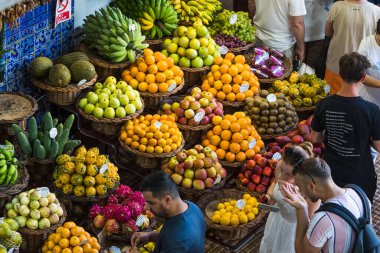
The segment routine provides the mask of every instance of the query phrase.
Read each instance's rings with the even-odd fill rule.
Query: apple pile
[[[292,131],[286,135],[276,137],[274,142],[267,144],[270,146],[279,146],[283,149],[288,146],[292,144],[296,144],[298,145],[305,142],[306,141],[311,142],[311,125],[312,119],[312,115],[306,120],[300,121],[297,125],[295,130]],[[322,144],[313,144],[313,152],[316,156],[320,156],[323,154],[324,150],[324,145]]]
[[[206,125],[211,123],[214,116],[223,116],[223,105],[215,99],[211,93],[207,92],[202,92],[200,88],[196,87],[191,90],[190,95],[187,96],[179,102],[169,103],[163,103],[162,109],[166,115],[175,114],[176,118],[176,122],[182,125],[188,125],[193,126],[202,125]]]
[[[267,192],[268,187],[274,182],[275,170],[278,160],[282,157],[277,157],[277,159],[274,159],[273,155],[277,152],[282,155],[283,151],[280,147],[277,146],[269,151],[265,152],[262,154],[255,154],[252,159],[248,160],[242,167],[241,171],[238,175],[237,180],[250,191],[255,192],[262,194]]]
[[[227,172],[218,161],[216,153],[208,147],[204,147],[201,145],[195,145],[194,148],[187,150],[188,151],[183,150],[170,159],[165,161],[161,166],[161,169],[165,172],[170,175],[174,182],[179,186],[188,189],[202,190],[206,188],[210,188],[220,183],[222,179],[226,177]]]
[[[93,90],[87,93],[86,96],[79,101],[79,107],[83,109],[86,113],[94,116],[98,118],[105,118],[109,119],[118,118],[123,118],[129,115],[134,114],[137,110],[141,109],[143,105],[140,96],[139,92],[135,90],[129,85],[124,81],[117,82],[116,78],[112,76],[108,76],[103,84],[99,82],[95,84]]]

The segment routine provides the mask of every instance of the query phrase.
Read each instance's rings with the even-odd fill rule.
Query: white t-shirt
[[[307,13],[304,18],[305,28],[305,42],[320,40],[325,39],[325,26],[328,12],[331,7],[333,3],[333,0],[305,0],[305,4]]]
[[[254,17],[254,21],[256,28],[256,37],[269,47],[280,51],[284,51],[292,47],[296,42],[295,38],[292,32],[289,17],[292,16],[302,16],[306,15],[305,0],[255,0],[256,12]]]
[[[368,71],[368,75],[377,79],[380,80],[380,47],[377,43],[375,39],[375,34],[367,37],[362,40],[359,47],[358,52],[359,53],[367,57],[371,63],[372,67]],[[373,103],[374,103],[380,107],[380,88],[376,88],[365,86],[367,85],[362,85],[359,89],[359,93],[362,98]]]

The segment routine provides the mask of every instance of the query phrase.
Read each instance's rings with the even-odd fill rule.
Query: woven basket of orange
[[[251,159],[256,154],[260,153],[264,147],[264,143],[254,127],[251,124],[251,119],[244,114],[246,113],[238,111],[233,114],[228,114],[223,117],[219,116],[216,116],[211,120],[214,125],[213,129],[209,130],[206,135],[202,135],[202,145],[207,146],[217,153],[218,158],[221,164],[226,167],[241,167],[247,159]]]
[[[259,92],[260,86],[258,79],[251,71],[250,66],[246,62],[246,58],[242,55],[235,56],[233,53],[229,52],[224,57],[214,57],[214,64],[209,72],[202,77],[202,83],[201,88],[203,91],[207,91],[211,93],[226,107],[232,107],[236,110],[243,105],[246,98],[255,96]]]
[[[171,58],[166,56],[160,52],[154,52],[150,49],[145,49],[143,57],[139,58],[136,62],[127,69],[122,72],[122,79],[125,81],[135,89],[139,91],[144,100],[145,107],[149,109],[156,109],[167,97],[176,93],[182,89],[184,84],[184,73],[179,67],[174,65],[174,60]]]
[[[142,115],[135,119],[127,121],[121,129],[119,141],[122,147],[127,151],[135,155],[135,160],[136,164],[143,168],[154,168],[158,167],[159,159],[170,157],[174,156],[177,153],[183,148],[185,142],[173,116],[169,115],[162,115],[156,114],[154,115],[148,114],[144,116]]]

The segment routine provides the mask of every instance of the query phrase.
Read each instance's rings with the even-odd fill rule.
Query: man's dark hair
[[[380,18],[377,22],[376,31],[377,34],[380,34]]]
[[[308,158],[304,160],[296,166],[294,168],[292,172],[294,176],[298,174],[300,175],[307,176],[311,177],[312,179],[317,178],[322,179],[326,179],[331,178],[331,171],[329,165],[322,159],[318,157],[311,157],[313,158]]]
[[[174,199],[179,197],[178,189],[176,184],[174,182],[169,175],[162,171],[156,171],[145,177],[144,178],[141,183],[140,188],[141,192],[147,191],[151,191],[154,198],[162,199],[165,195],[168,195]]]
[[[369,61],[366,57],[355,52],[351,52],[353,53],[343,55],[340,59],[339,62],[339,73],[342,79],[346,82],[350,84],[359,82],[364,76],[366,73],[367,69],[371,67],[371,65]]]

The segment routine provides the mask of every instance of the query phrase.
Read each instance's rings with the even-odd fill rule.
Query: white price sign
[[[176,88],[177,84],[175,83],[171,84],[168,88],[169,93],[170,92],[174,90]]]
[[[144,215],[140,215],[137,217],[136,224],[139,228],[140,227],[146,222],[148,221],[148,218]]]
[[[275,95],[275,94],[272,93],[268,95],[266,99],[267,99],[268,102],[275,102],[277,99]]]
[[[115,246],[111,246],[109,249],[110,253],[121,253],[121,252],[120,248],[119,248]]]
[[[214,183],[214,187],[217,183],[218,185],[221,181],[221,177],[222,176],[218,175]]]
[[[236,14],[235,14],[231,15],[231,16],[229,20],[229,22],[232,26],[233,25],[237,22],[237,18],[238,18]]]
[[[282,156],[281,155],[279,152],[277,152],[272,156],[272,160],[280,160]]]
[[[201,111],[203,112],[199,112],[194,116],[194,120],[198,123],[202,120],[205,114],[205,112]]]
[[[86,239],[82,241],[77,245],[81,246],[88,242],[88,239]]]
[[[329,94],[331,88],[329,84],[327,84],[326,86],[325,84],[324,91],[327,95],[328,94]]]
[[[162,125],[162,123],[158,121],[157,120],[154,124],[154,126],[158,129],[160,129]]]
[[[256,140],[254,139],[250,141],[249,144],[249,149],[255,148],[254,147],[256,144]]]
[[[246,83],[240,86],[240,92],[242,93],[246,92],[249,88],[249,84]]]
[[[81,79],[83,80],[79,81],[77,85],[80,86],[86,83],[88,81],[85,79]]]
[[[235,206],[240,209],[240,210],[244,208],[246,204],[244,200],[242,199],[241,199],[237,201]]]
[[[49,188],[45,187],[40,187],[42,188],[37,188],[36,190],[40,195],[41,197],[45,198],[50,192]]]
[[[218,52],[223,55],[227,54],[228,52],[228,48],[225,46],[221,46],[218,48]]]
[[[13,253],[15,250],[15,248],[10,248],[8,251],[8,253]]]
[[[108,162],[104,163],[101,167],[99,171],[100,174],[104,174],[108,169]]]
[[[49,132],[49,134],[50,138],[54,139],[57,135],[58,134],[57,129],[58,128],[52,128]]]
[[[130,24],[129,27],[129,31],[133,31],[137,29],[136,28],[135,24]]]

